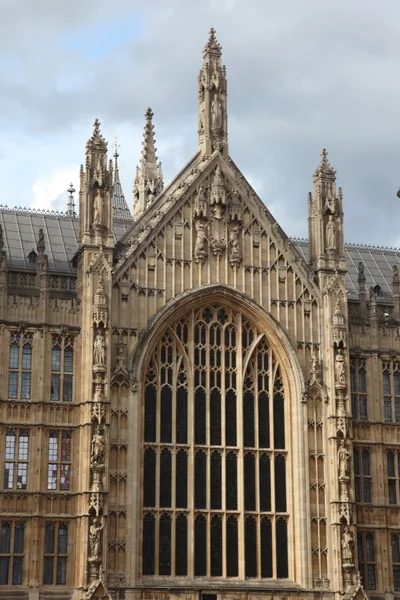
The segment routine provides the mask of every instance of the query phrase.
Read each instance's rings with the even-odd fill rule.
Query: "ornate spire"
[[[118,148],[120,147],[118,143],[117,135],[116,134],[114,145],[114,154],[113,177],[113,219],[132,219],[122,188],[119,175],[118,158],[119,157]]]
[[[221,59],[222,49],[216,38],[214,29],[211,28],[208,41],[204,49],[203,56],[203,66],[200,72],[198,81],[199,121],[198,125],[199,143],[199,148],[203,154],[211,154],[214,150],[219,150],[227,154],[227,90],[226,71],[225,66],[221,66]]]
[[[148,108],[145,115],[146,121],[144,131],[140,164],[136,171],[133,193],[134,193],[134,212],[135,218],[139,217],[150,205],[163,189],[163,180],[161,164],[157,159],[155,141],[154,126],[152,122],[153,114],[151,108]]]
[[[91,137],[88,141],[86,145],[87,151],[91,150],[94,151],[99,150],[103,150],[103,151],[107,149],[107,143],[102,134],[100,128],[101,122],[96,118],[93,125],[93,133]]]
[[[319,164],[315,172],[315,177],[322,176],[322,175],[329,176],[335,179],[336,171],[330,164],[328,160],[328,153],[326,149],[323,149],[321,153],[321,159]]]
[[[75,204],[74,197],[73,195],[76,191],[71,181],[69,188],[68,187],[67,191],[69,194],[67,206],[67,212],[68,216],[72,217],[76,217]]]

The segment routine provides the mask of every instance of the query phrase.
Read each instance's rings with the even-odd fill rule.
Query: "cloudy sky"
[[[154,111],[158,154],[163,163],[165,180],[169,181],[197,150],[197,77],[210,27],[215,26],[227,68],[230,154],[289,236],[307,236],[307,196],[322,147],[326,147],[344,191],[345,235],[347,241],[400,247],[400,199],[395,195],[400,184],[400,0],[201,0],[112,0],[0,0],[0,205],[64,209],[70,180],[77,188],[79,164],[84,161],[85,142],[91,134],[93,119],[100,117],[103,133],[111,145],[117,132],[120,145],[120,173],[126,197],[132,204],[132,182],[140,154],[145,109],[150,105]]]

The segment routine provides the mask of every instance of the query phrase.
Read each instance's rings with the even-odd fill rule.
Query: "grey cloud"
[[[29,136],[52,135],[61,139],[72,127],[87,122],[87,134],[94,116],[101,115],[107,130],[116,130],[125,122],[140,130],[143,125],[145,108],[153,106],[158,140],[183,137],[182,145],[161,158],[166,172],[172,176],[178,154],[188,159],[196,147],[197,76],[209,28],[212,24],[224,49],[224,61],[228,70],[230,152],[241,169],[260,182],[260,194],[265,203],[275,207],[284,228],[290,235],[307,235],[306,193],[312,186],[312,174],[323,146],[328,148],[331,161],[338,171],[338,183],[344,187],[346,238],[351,241],[394,244],[398,238],[396,223],[400,216],[400,203],[395,194],[400,184],[397,117],[400,98],[399,66],[400,6],[396,0],[365,0],[287,1],[243,0],[231,2],[171,0],[167,3],[151,0],[146,3],[114,0],[112,16],[122,18],[137,10],[144,24],[142,36],[98,60],[90,60],[59,42],[60,37],[77,30],[92,29],[109,15],[109,5],[92,0],[80,1],[23,0],[18,3],[19,11],[10,2],[2,19],[4,32],[0,36],[0,50],[17,57],[25,77],[16,82],[7,73],[6,61],[0,63],[0,126],[25,130]],[[78,82],[66,91],[60,90],[60,80],[75,72]],[[135,157],[131,157],[131,172],[121,174],[130,192]],[[84,150],[84,138],[80,155],[70,159],[81,163]],[[139,138],[136,157],[141,153]]]

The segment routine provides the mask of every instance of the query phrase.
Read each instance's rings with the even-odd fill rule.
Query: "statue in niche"
[[[341,544],[342,548],[342,557],[343,563],[352,564],[353,560],[353,554],[354,540],[353,535],[349,527],[347,525],[343,531]]]
[[[195,222],[196,234],[196,239],[194,253],[195,258],[201,258],[206,256],[205,244],[207,239],[206,234],[207,223],[203,221],[199,220]]]
[[[94,343],[93,356],[94,366],[105,366],[105,351],[106,343],[105,345],[104,335],[98,330]]]
[[[327,249],[332,249],[332,250],[336,248],[336,229],[335,225],[333,221],[333,216],[330,214],[328,218],[328,222],[326,228],[326,237]]]
[[[96,426],[95,431],[93,435],[91,446],[91,461],[94,466],[100,466],[104,465],[105,453],[105,441],[100,426]]]
[[[231,260],[241,260],[242,257],[239,246],[239,237],[240,229],[239,225],[235,225],[229,232],[229,241],[231,248],[230,256]]]
[[[200,131],[202,131],[204,130],[205,112],[205,105],[204,100],[200,103],[199,112],[199,122],[198,126]]]
[[[93,213],[94,217],[93,221],[94,225],[103,225],[104,212],[103,197],[103,193],[101,189],[97,188],[96,196],[95,196],[94,200]]]
[[[147,183],[146,189],[148,193],[147,202],[147,204],[151,204],[154,200],[156,196],[156,182],[153,178],[153,180],[148,180]]]
[[[344,439],[341,439],[339,448],[338,452],[339,474],[339,478],[348,479],[348,470],[349,472],[348,466],[351,455],[346,447]]]
[[[89,529],[89,561],[101,561],[101,534],[104,527],[99,518],[95,517],[92,522]]]
[[[215,95],[212,102],[211,107],[211,126],[213,130],[222,129],[222,105],[217,95]]]
[[[335,375],[336,383],[341,385],[345,385],[346,381],[345,360],[342,352],[343,351],[339,349],[336,355],[335,360]]]

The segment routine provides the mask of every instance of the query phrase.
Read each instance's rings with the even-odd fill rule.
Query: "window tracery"
[[[286,490],[287,456],[285,422],[285,396],[282,375],[273,351],[262,333],[239,312],[219,306],[212,305],[196,309],[164,331],[149,358],[144,378],[144,406],[142,572],[144,576],[288,578],[288,520]],[[242,547],[244,560],[240,560]]]

